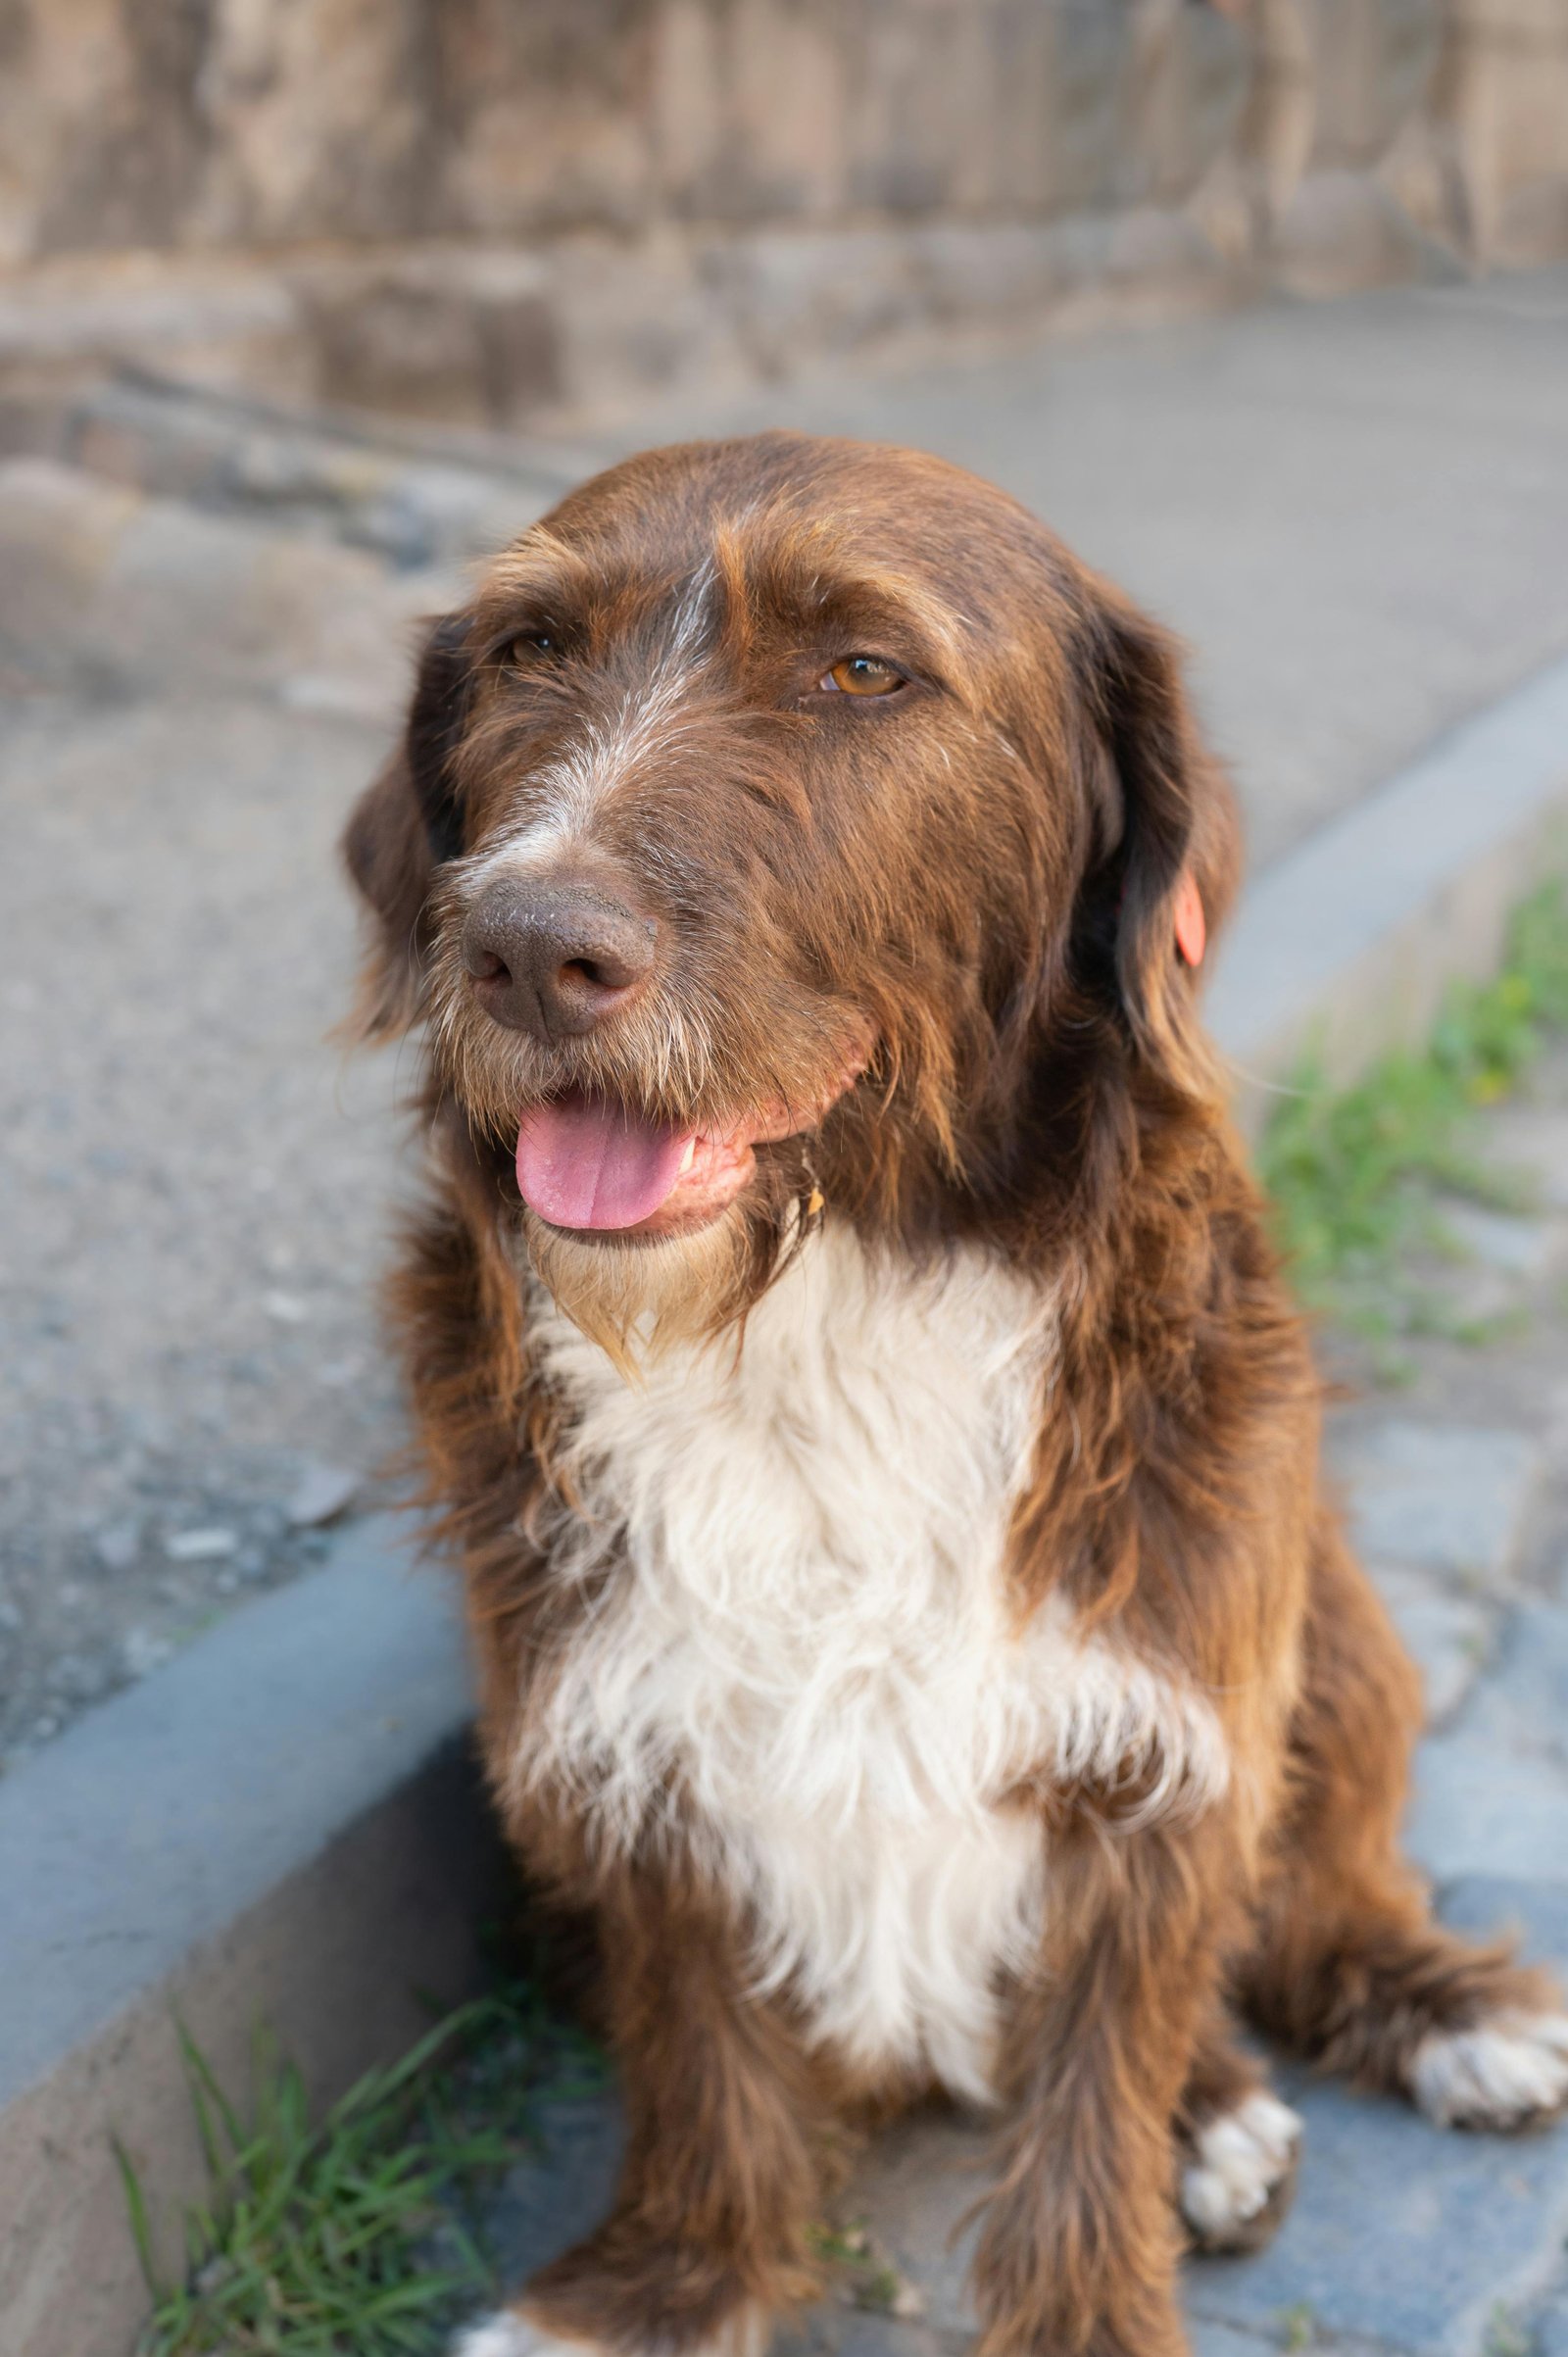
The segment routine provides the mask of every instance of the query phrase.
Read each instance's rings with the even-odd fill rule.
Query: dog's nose
[[[483,890],[465,921],[462,943],[465,963],[476,1001],[497,1022],[546,1041],[585,1034],[632,1000],[651,974],[655,959],[656,924],[592,885],[572,880],[530,880],[514,876],[497,878]]]

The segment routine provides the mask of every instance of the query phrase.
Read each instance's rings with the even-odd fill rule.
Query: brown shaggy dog
[[[1438,2120],[1511,2127],[1568,2095],[1568,2026],[1549,1984],[1435,1927],[1396,1840],[1418,1706],[1416,1679],[1345,1542],[1318,1476],[1319,1389],[1224,1112],[1191,970],[1232,896],[1238,852],[1228,785],[1196,737],[1170,642],[1004,495],[925,456],[781,434],[654,452],[590,481],[518,541],[427,644],[404,748],[355,811],[346,856],[377,921],[362,1013],[369,1037],[425,1022],[437,1196],[413,1236],[394,1295],[431,1498],[465,1570],[496,1800],[531,1872],[600,1919],[630,2143],[611,2217],[466,2344],[479,2357],[555,2347],[744,2357],[812,2283],[808,2233],[843,2121],[939,2087],[997,2115],[997,2161],[974,2283],[988,2357],[1171,2357],[1179,2247],[1254,2240],[1284,2206],[1299,2127],[1233,2036],[1233,2007],[1364,2085],[1407,2092]]]

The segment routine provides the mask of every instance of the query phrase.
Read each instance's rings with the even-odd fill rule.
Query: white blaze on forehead
[[[564,851],[591,842],[595,818],[604,802],[638,764],[676,740],[686,724],[682,707],[705,659],[714,578],[711,561],[704,561],[684,592],[645,678],[626,689],[612,715],[584,716],[570,745],[526,778],[530,807],[527,816],[506,829],[472,863],[474,889],[499,866],[521,870],[550,863]]]

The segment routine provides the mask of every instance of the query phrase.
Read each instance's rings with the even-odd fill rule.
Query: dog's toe
[[[1517,2129],[1547,2118],[1568,2106],[1568,2013],[1500,2012],[1467,2029],[1431,2033],[1416,2049],[1409,2066],[1409,2090],[1421,2110],[1438,2125],[1497,2130]]]
[[[1257,2090],[1233,2109],[1214,2116],[1194,2134],[1180,2179],[1180,2208],[1198,2248],[1214,2252],[1252,2249],[1268,2237],[1284,2213],[1294,2183],[1303,2123],[1296,2113],[1266,2090]]]

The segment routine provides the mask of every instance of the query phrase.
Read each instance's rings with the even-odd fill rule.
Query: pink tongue
[[[657,1211],[674,1188],[692,1133],[644,1120],[611,1101],[576,1093],[531,1109],[523,1119],[517,1141],[515,1176],[526,1204],[552,1225],[580,1229],[614,1229],[632,1226]]]

